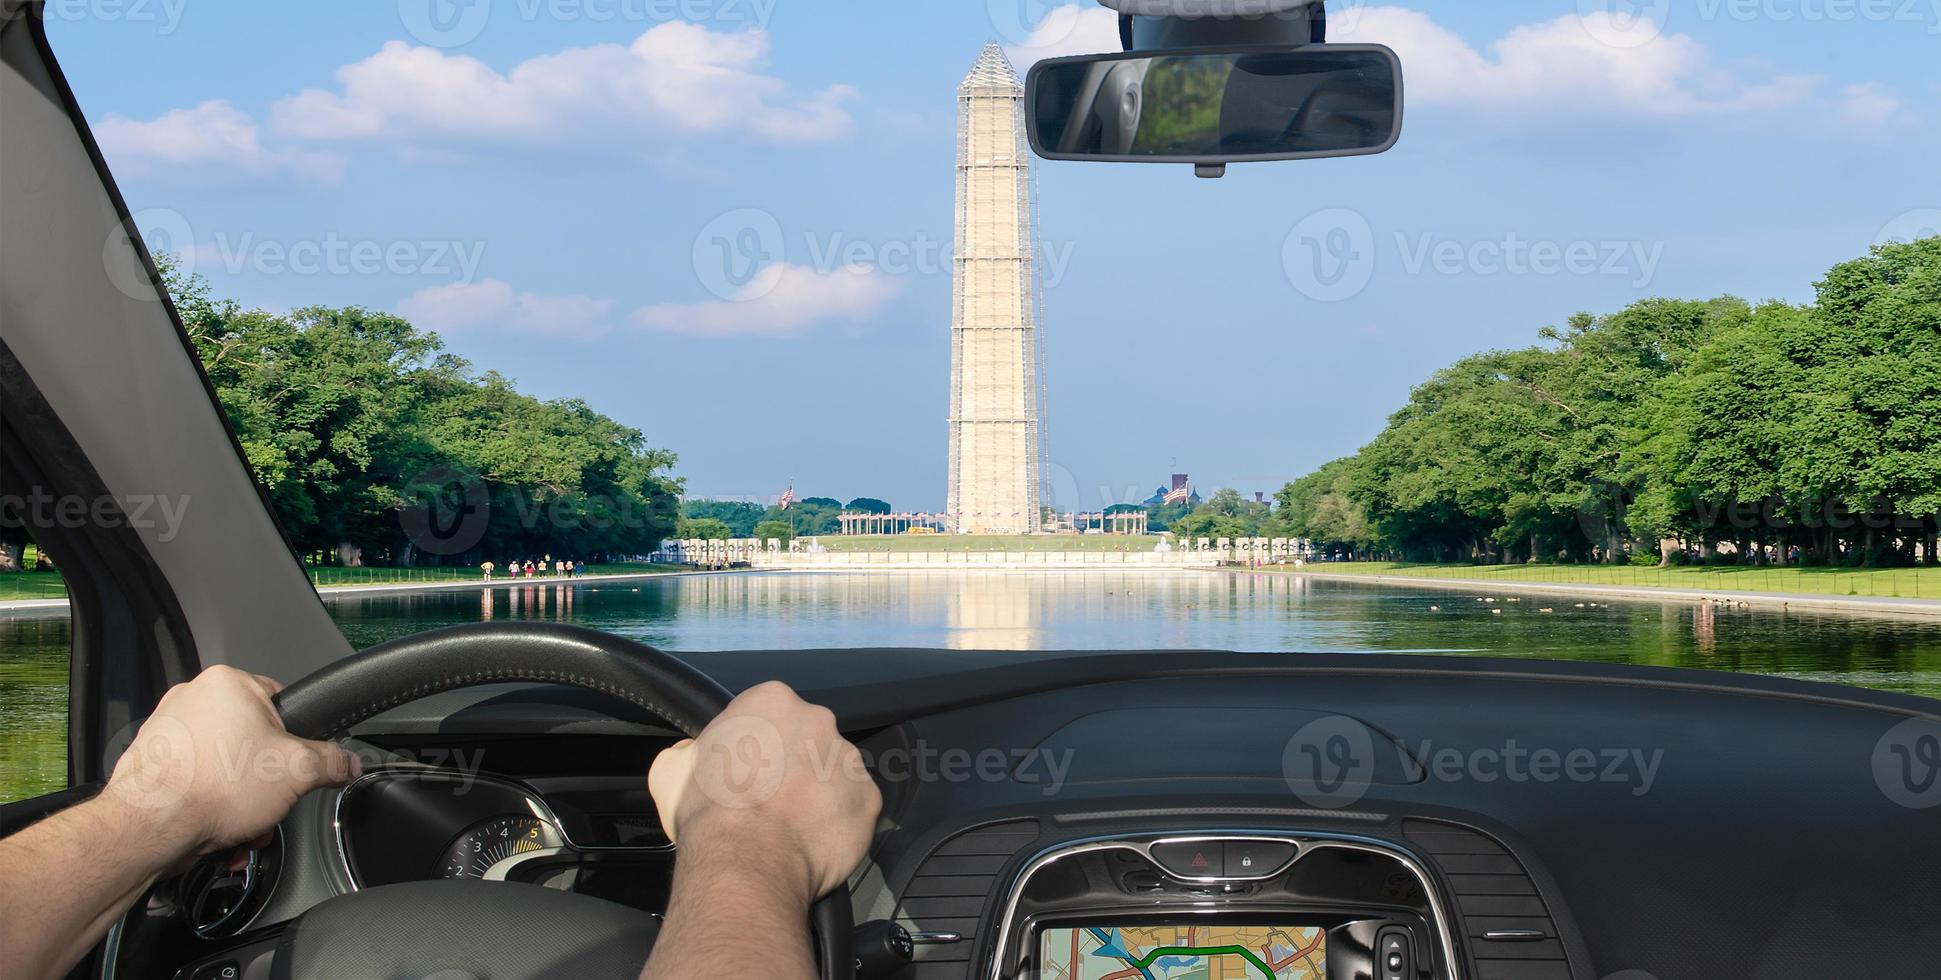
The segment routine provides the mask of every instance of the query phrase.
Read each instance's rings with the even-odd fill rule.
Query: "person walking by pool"
[[[483,577],[485,581],[491,581],[496,564],[489,560],[485,560],[480,566],[483,572]]]
[[[563,559],[561,563],[561,571],[562,575],[569,578],[573,576],[574,564],[571,559]]]
[[[533,577],[534,573],[534,564],[530,558],[524,563],[524,571],[525,577],[529,579]]]

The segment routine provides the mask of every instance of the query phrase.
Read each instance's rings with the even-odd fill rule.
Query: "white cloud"
[[[1687,34],[1664,34],[1640,42],[1606,12],[1574,14],[1516,28],[1480,49],[1420,11],[1394,6],[1352,7],[1331,21],[1329,41],[1386,43],[1402,56],[1410,104],[1511,117],[1535,114],[1664,119],[1755,117],[1765,121],[1785,113],[1810,112],[1813,125],[1836,122],[1852,130],[1875,131],[1909,122],[1913,115],[1889,88],[1866,82],[1828,93],[1825,76],[1801,73],[1761,72],[1729,66]],[[1055,7],[1046,12],[1022,41],[1005,47],[1021,74],[1040,59],[1121,50],[1116,12],[1088,2]],[[1613,36],[1627,43],[1606,44]]]
[[[397,313],[418,327],[448,334],[485,331],[586,339],[598,337],[612,331],[614,302],[580,295],[548,296],[518,291],[504,281],[488,278],[475,283],[461,283],[420,290],[399,304]]]
[[[111,113],[94,126],[95,136],[112,168],[120,175],[188,183],[218,182],[238,179],[297,182],[329,186],[342,183],[347,161],[335,154],[298,149],[265,147],[255,121],[226,101],[212,100],[190,109],[171,110],[151,121],[138,121]]]
[[[631,321],[642,329],[712,336],[731,336],[756,334],[789,335],[821,322],[860,319],[876,313],[895,293],[895,283],[871,269],[844,267],[826,273],[787,263],[775,263],[761,270],[736,296],[724,300],[684,304],[660,304],[636,310]]]
[[[615,302],[583,295],[543,295],[519,290],[495,278],[423,289],[400,302],[395,311],[418,327],[450,335],[487,332],[584,340],[598,339],[628,325],[643,330],[714,337],[796,335],[817,324],[863,319],[876,313],[896,292],[896,283],[873,269],[846,266],[827,273],[783,262],[765,267],[734,296],[718,301],[645,305],[624,318],[616,316]]]
[[[1841,89],[1838,104],[1838,115],[1848,129],[1863,132],[1899,128],[1918,121],[1915,112],[1907,106],[1890,90],[1878,83],[1869,82],[1847,85]]]
[[[639,143],[665,133],[740,134],[771,143],[823,142],[847,137],[854,125],[846,105],[858,95],[850,86],[834,85],[815,93],[796,94],[783,80],[761,73],[771,44],[765,31],[716,32],[687,22],[668,22],[648,30],[630,45],[606,44],[565,50],[524,61],[503,74],[474,58],[392,41],[372,56],[337,70],[337,90],[308,89],[274,104],[270,121],[279,134],[317,140],[384,140],[406,145],[494,143]]]
[[[1615,32],[1605,12],[1568,16],[1515,28],[1481,51],[1419,11],[1383,5],[1366,8],[1347,21],[1347,30],[1330,30],[1330,41],[1383,43],[1395,49],[1403,61],[1410,105],[1444,107],[1487,114],[1517,115],[1629,117],[1634,119],[1763,118],[1814,110],[1815,121],[1851,110],[1881,122],[1901,119],[1906,112],[1892,92],[1873,84],[1850,86],[1836,96],[1828,96],[1824,76],[1751,71],[1727,66],[1700,42],[1685,34],[1664,34],[1642,43],[1619,45],[1598,40]]]
[[[1122,51],[1118,14],[1109,9],[1089,3],[1085,5],[1067,5],[1053,8],[1042,17],[1022,42],[1005,46],[1005,52],[1022,77],[1036,61],[1065,56]]]

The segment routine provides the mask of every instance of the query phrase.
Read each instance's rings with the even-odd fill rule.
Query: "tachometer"
[[[561,846],[563,841],[556,828],[547,822],[533,817],[508,815],[491,819],[474,826],[454,840],[435,869],[436,876],[444,878],[485,878],[493,867],[506,859]]]

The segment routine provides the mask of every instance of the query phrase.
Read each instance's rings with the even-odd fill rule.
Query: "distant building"
[[[1155,507],[1164,505],[1170,495],[1177,500],[1180,492],[1185,491],[1186,502],[1189,506],[1196,507],[1201,503],[1201,498],[1192,488],[1189,474],[1176,473],[1171,475],[1171,487],[1163,486],[1155,490],[1154,494],[1143,503],[1148,507]]]

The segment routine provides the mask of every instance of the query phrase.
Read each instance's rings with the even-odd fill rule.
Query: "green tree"
[[[1155,532],[1172,531],[1175,523],[1192,512],[1193,505],[1185,501],[1168,503],[1162,502],[1147,506],[1149,528]]]
[[[1233,488],[1222,488],[1187,515],[1172,522],[1171,529],[1184,538],[1252,537],[1260,535],[1263,524],[1268,516],[1267,505],[1245,500]]]
[[[778,521],[789,525],[796,536],[803,537],[837,534],[841,526],[839,517],[842,507],[840,502],[828,497],[810,497],[794,502],[786,510],[778,506],[769,508],[763,515],[763,521]]]
[[[1380,548],[1411,558],[1501,561],[1562,557],[1620,560],[1640,543],[1626,511],[1648,489],[1642,449],[1662,386],[1724,325],[1744,314],[1744,303],[1726,298],[1703,304],[1651,299],[1608,317],[1572,316],[1565,327],[1539,331],[1548,345],[1465,357],[1420,386],[1374,442],[1359,454],[1348,494],[1364,509]]]
[[[1795,548],[1814,560],[1905,564],[1918,547],[1934,556],[1935,512],[1941,509],[1941,457],[1933,448],[1941,429],[1941,305],[1941,238],[1876,247],[1868,256],[1836,265],[1816,287],[1816,300],[1808,307],[1764,303],[1700,349],[1689,370],[1669,384],[1639,452],[1655,482],[1639,522],[1695,540],[1708,550],[1715,541],[1731,540],[1741,556],[1768,545],[1783,559]]]
[[[1315,472],[1286,485],[1276,496],[1277,507],[1270,521],[1272,536],[1287,536],[1307,539],[1319,551],[1326,553],[1346,553],[1359,558],[1375,544],[1375,537],[1359,504],[1350,496],[1354,459],[1339,459],[1326,464]]]
[[[866,497],[859,497],[849,502],[843,509],[852,512],[883,514],[893,513],[893,507],[885,501],[876,498]]]
[[[576,555],[584,560],[651,552],[674,527],[679,481],[671,476],[675,454],[647,446],[643,435],[573,400],[544,402],[519,393],[510,380],[496,374],[475,375],[468,363],[446,352],[440,339],[391,314],[352,308],[309,307],[280,316],[214,298],[206,282],[163,259],[161,271],[245,455],[297,551],[353,564],[376,561],[407,565],[428,561],[468,565],[509,554]],[[429,539],[410,530],[409,514],[431,506],[471,516],[477,539]]]
[[[771,540],[779,541],[785,546],[794,538],[793,528],[785,521],[766,520],[756,525],[753,529],[752,537],[763,542]]]
[[[762,520],[767,508],[751,502],[703,499],[685,500],[681,506],[682,516],[690,519],[711,518],[720,520],[730,527],[735,538],[752,537],[756,524]]]
[[[1574,315],[1564,327],[1542,329],[1538,346],[1466,357],[1424,381],[1363,450],[1283,488],[1271,526],[1319,541],[1363,542],[1366,551],[1416,559],[1502,561],[1548,558],[1615,561],[1656,554],[1663,563],[1678,558],[1681,543],[1706,555],[1728,551],[1742,561],[1800,553],[1817,561],[1892,563],[1937,553],[1935,515],[1941,508],[1941,366],[1941,238],[1880,246],[1827,272],[1809,305],[1661,299],[1642,301],[1608,316]],[[1204,507],[1180,519],[1182,529],[1204,533],[1223,514]]]
[[[711,518],[688,519],[681,518],[675,536],[680,539],[726,540],[735,537],[728,525],[719,519]]]

